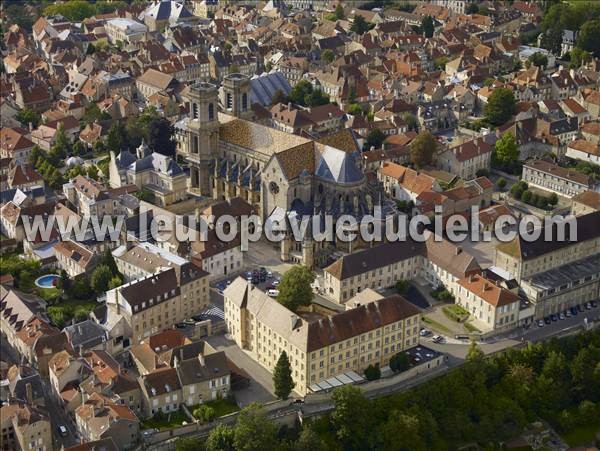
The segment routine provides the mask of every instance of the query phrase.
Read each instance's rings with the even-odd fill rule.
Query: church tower
[[[212,196],[211,177],[211,163],[218,155],[219,122],[218,117],[218,89],[216,85],[209,83],[201,82],[190,86],[188,95],[189,103],[189,118],[187,130],[187,152],[184,157],[190,163],[190,188],[198,190],[202,196]]]
[[[239,73],[232,73],[225,76],[222,82],[220,96],[220,102],[222,107],[225,112],[239,118],[248,119],[252,116],[252,111],[250,107],[250,78],[246,75]]]

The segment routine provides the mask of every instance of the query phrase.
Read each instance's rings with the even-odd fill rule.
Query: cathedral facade
[[[263,221],[270,217],[287,217],[291,221],[305,215],[334,216],[351,215],[358,219],[373,212],[374,207],[381,204],[383,198],[378,181],[369,181],[356,163],[358,146],[349,146],[340,139],[338,149],[334,138],[319,142],[291,134],[250,121],[252,113],[249,103],[249,78],[240,74],[230,74],[224,79],[220,89],[209,83],[199,83],[190,87],[185,96],[189,103],[189,116],[176,123],[177,152],[190,166],[189,189],[193,192],[219,200],[228,200],[234,197],[240,197],[252,205]],[[324,264],[339,243],[316,242],[310,239],[298,243],[290,238],[281,241],[281,258],[312,266]],[[393,208],[390,204],[382,205],[384,211]]]

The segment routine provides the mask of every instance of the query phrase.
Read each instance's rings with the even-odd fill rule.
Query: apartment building
[[[133,411],[126,406],[113,403],[111,400],[99,394],[94,393],[80,406],[76,409],[75,416],[76,424],[78,430],[86,441],[92,441],[110,438],[117,444],[120,450],[134,449],[139,439],[140,423]]]
[[[74,278],[83,275],[89,275],[100,260],[99,256],[84,246],[72,240],[61,241],[53,247],[58,266],[62,269],[65,270],[69,277]]]
[[[38,407],[34,407],[19,401],[3,405],[0,409],[0,423],[2,434],[0,437],[0,447],[4,450],[26,450],[51,451],[54,449],[50,416],[46,410]]]
[[[107,21],[104,26],[107,35],[109,40],[112,44],[116,44],[118,42],[131,44],[147,40],[148,28],[143,24],[134,20],[125,18],[116,18]]]
[[[399,295],[377,300],[350,310],[327,317],[310,320],[292,312],[270,297],[241,278],[237,278],[224,292],[225,321],[229,332],[237,344],[266,369],[272,372],[281,353],[285,350],[290,361],[296,392],[305,395],[309,390],[310,385],[351,370],[361,372],[369,365],[387,365],[391,356],[418,344],[419,324],[419,310]]]
[[[530,185],[548,191],[553,192],[559,195],[570,198],[587,190],[594,189],[595,185],[593,178],[573,169],[564,168],[552,163],[542,160],[532,160],[523,166],[522,179]]]
[[[572,200],[571,215],[579,216],[598,211],[600,211],[600,193],[595,191],[586,191],[573,197]]]
[[[562,312],[569,308],[577,306],[593,300],[597,300],[600,296],[600,255],[596,247],[596,253],[582,259],[560,265],[547,270],[524,278],[521,282],[521,287],[526,296],[535,306],[535,318],[539,319]]]
[[[497,245],[495,250],[494,265],[506,271],[519,282],[530,277],[568,263],[573,263],[593,255],[600,253],[600,212],[595,212],[580,216],[570,221],[566,220],[555,225],[551,228],[547,227],[542,228],[537,239],[531,240],[525,239],[520,234],[511,241]],[[576,240],[569,239],[571,227],[576,227]],[[557,233],[564,229],[564,238],[559,240]]]
[[[448,149],[440,154],[437,160],[438,165],[441,169],[456,175],[466,180],[476,179],[478,171],[489,170],[491,165],[492,146],[485,141],[483,136],[466,142],[454,147]]]
[[[172,327],[176,323],[180,322],[205,308],[209,303],[209,297],[207,273],[193,263],[188,263],[177,268],[172,267],[162,268],[160,272],[152,273],[111,290],[107,292],[107,326],[112,339],[109,345],[113,352],[119,352],[153,334]],[[140,259],[137,255],[132,252],[131,257],[135,259]]]
[[[456,303],[466,309],[475,321],[476,325],[480,326],[483,332],[508,330],[516,326],[519,320],[520,302],[518,295],[501,286],[479,274],[474,274],[459,280],[457,283],[459,287],[457,291]]]
[[[123,195],[132,193],[138,190],[135,185],[126,185],[119,188],[107,189],[100,183],[86,176],[79,175],[69,182],[63,185],[63,191],[69,202],[76,207],[78,213],[83,217],[89,218],[95,215],[100,221],[106,215],[112,216],[126,214],[126,208],[121,204],[120,200]]]
[[[446,240],[436,241],[436,237],[432,234],[422,243],[410,239],[384,244],[352,254],[343,256],[325,269],[323,282],[326,296],[336,302],[344,303],[366,288],[379,289],[393,286],[399,280],[409,280],[421,278],[434,287],[443,285],[452,293],[456,293],[456,282],[469,275],[479,273],[481,270],[475,258],[460,247]]]

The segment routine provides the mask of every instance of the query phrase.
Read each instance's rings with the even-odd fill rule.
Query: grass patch
[[[595,439],[596,435],[600,432],[600,420],[596,424],[588,425],[577,427],[567,433],[562,434],[563,439],[569,446],[573,447],[577,447],[595,443]]]
[[[445,315],[451,320],[457,322],[464,322],[468,318],[469,314],[467,310],[456,304],[445,306],[442,309]]]
[[[463,325],[469,332],[474,333],[481,333],[481,331],[476,327],[470,323],[466,322]]]
[[[438,332],[440,332],[449,335],[453,335],[453,332],[445,326],[438,322],[428,317],[424,316],[422,318],[422,322],[427,325],[432,329]]]
[[[212,400],[204,403],[189,407],[190,412],[192,412],[201,405],[205,405],[214,409],[216,418],[236,412],[240,410],[233,398],[222,398],[220,399]]]
[[[141,422],[142,429],[157,429],[162,430],[169,429],[174,427],[181,426],[184,421],[189,423],[191,422],[187,415],[181,409],[176,412],[166,413],[160,413],[150,418],[146,419]]]

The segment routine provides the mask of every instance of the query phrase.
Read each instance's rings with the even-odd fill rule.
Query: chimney
[[[485,282],[484,285],[484,291],[487,291],[492,289],[491,285],[487,282]]]
[[[31,383],[26,383],[25,390],[26,388],[26,399],[29,405],[33,405],[33,394],[32,387]]]
[[[458,255],[462,253],[462,247],[458,246],[456,246],[455,253],[455,255]]]
[[[472,274],[469,277],[469,282],[471,283],[475,282],[475,276],[476,275]]]

